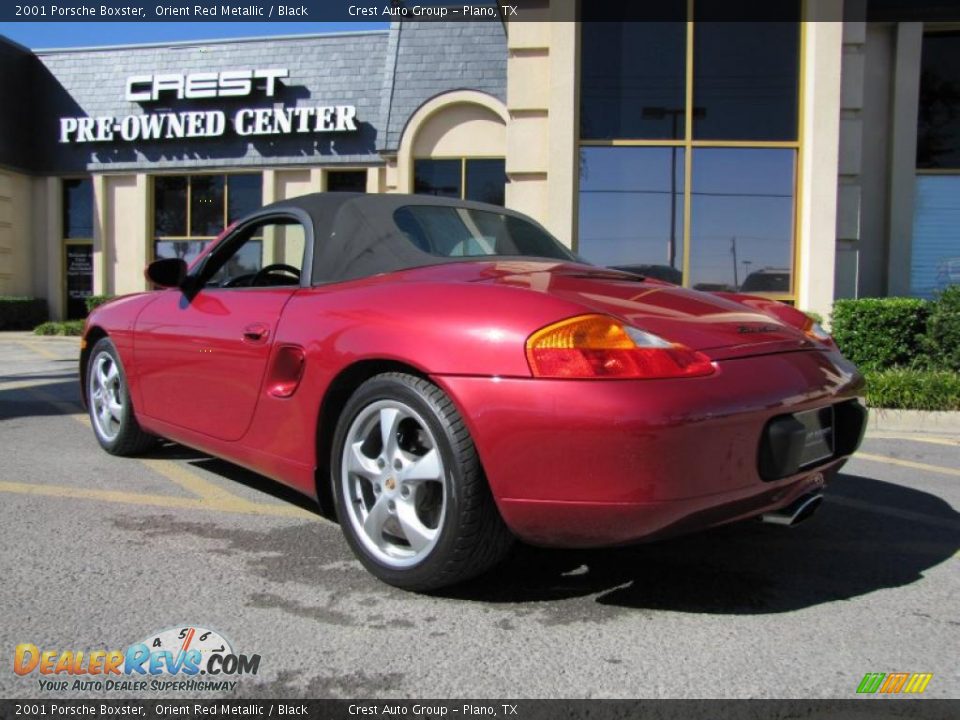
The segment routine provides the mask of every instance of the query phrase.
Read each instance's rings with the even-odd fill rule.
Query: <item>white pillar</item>
[[[842,22],[810,22],[806,24],[805,66],[803,76],[804,103],[801,120],[801,148],[799,162],[800,181],[798,202],[800,255],[798,271],[797,306],[801,309],[829,315],[834,297],[834,282],[836,247],[837,185],[841,99],[841,75],[843,32]],[[806,7],[808,16],[817,17],[836,10],[836,0],[808,0]]]

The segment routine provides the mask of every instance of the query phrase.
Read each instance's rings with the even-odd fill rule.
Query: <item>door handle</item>
[[[258,342],[266,340],[269,334],[269,330],[268,326],[262,323],[253,323],[253,324],[246,326],[243,331],[243,340],[247,342]]]

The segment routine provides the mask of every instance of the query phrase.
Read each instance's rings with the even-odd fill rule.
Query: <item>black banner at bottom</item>
[[[299,701],[277,700],[172,701],[158,700],[0,700],[0,718],[38,719],[83,718],[305,718],[328,720],[451,720],[493,718],[500,720],[553,720],[565,718],[588,718],[592,720],[713,720],[730,718],[749,720],[786,720],[790,718],[816,718],[868,720],[898,719],[955,720],[960,716],[960,700],[908,699],[878,698],[843,700],[480,700],[313,700]]]

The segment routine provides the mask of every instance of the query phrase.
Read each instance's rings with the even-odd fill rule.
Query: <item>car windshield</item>
[[[462,257],[466,258],[490,256],[523,256],[575,261],[577,257],[538,226],[512,215],[463,207],[412,205],[398,208],[394,213],[394,222],[408,240],[419,249],[434,256],[453,258]]]

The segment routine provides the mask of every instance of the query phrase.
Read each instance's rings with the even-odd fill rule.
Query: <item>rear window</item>
[[[434,256],[452,258],[466,258],[490,256],[530,256],[568,261],[576,259],[574,255],[546,232],[533,224],[511,215],[460,207],[413,205],[398,208],[394,213],[394,222],[408,240],[419,249]]]

